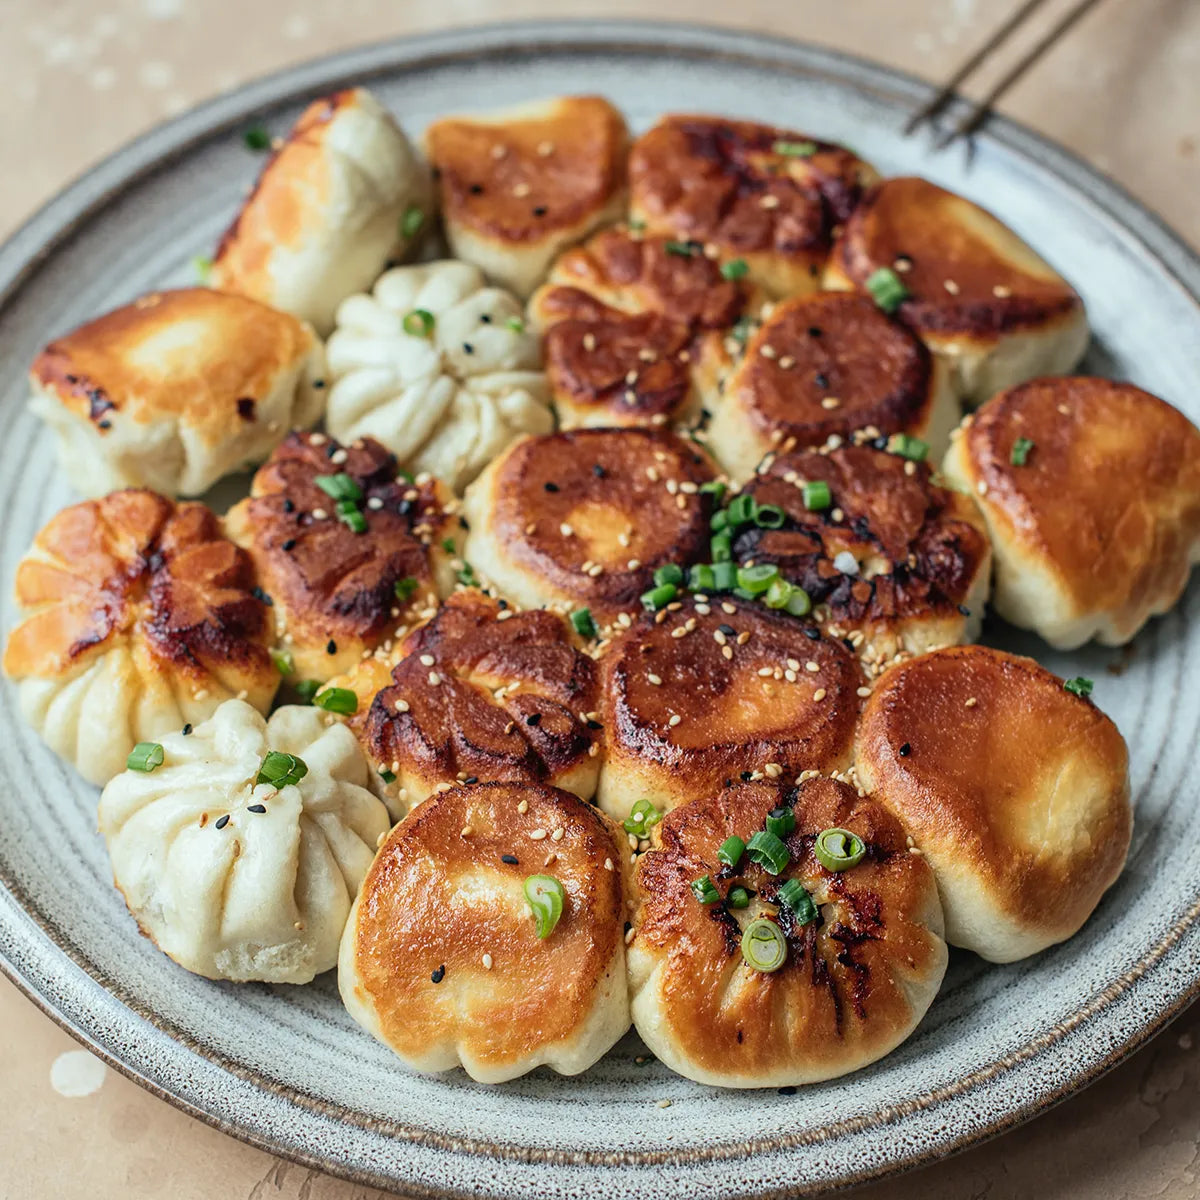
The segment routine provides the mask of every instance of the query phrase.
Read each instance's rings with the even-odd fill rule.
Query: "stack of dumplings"
[[[848,150],[792,128],[700,114],[667,114],[637,138],[603,97],[561,97],[432,123],[418,151],[392,114],[360,87],[315,100],[276,148],[215,252],[208,286],[151,293],[53,339],[32,364],[30,409],[46,423],[79,501],[51,517],[19,566],[3,664],[29,725],[100,794],[99,821],[118,889],[137,927],[182,968],[211,980],[304,984],[335,967],[346,1011],[407,1068],[500,1083],[544,1065],[567,1076],[589,1069],[633,1027],[654,1056],[683,1077],[720,1088],[796,1087],[866,1068],[912,1035],[938,994],[951,946],[1010,963],[1067,940],[1087,922],[1123,869],[1133,829],[1127,746],[1081,676],[1064,681],[1032,660],[977,644],[987,610],[1056,647],[1124,644],[1177,602],[1200,555],[1200,432],[1178,409],[1130,384],[1073,376],[1090,336],[1077,290],[990,212],[921,178],[888,179]],[[221,479],[254,472],[223,514],[202,500]]]

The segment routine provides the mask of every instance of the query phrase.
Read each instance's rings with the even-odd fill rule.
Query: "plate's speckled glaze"
[[[435,1080],[408,1075],[342,1012],[331,976],[306,989],[216,985],[183,973],[140,938],[114,890],[94,822],[95,796],[21,725],[10,688],[0,692],[0,779],[0,965],[63,1024],[112,1063],[187,1110],[249,1141],[321,1168],[416,1195],[669,1197],[809,1194],[916,1164],[1018,1123],[1114,1064],[1200,990],[1200,812],[1188,786],[1200,758],[1200,632],[1189,630],[1200,607],[1200,587],[1193,586],[1178,609],[1143,632],[1129,655],[1094,648],[1064,656],[997,628],[988,638],[1035,655],[1059,672],[1094,676],[1097,702],[1114,717],[1131,745],[1136,822],[1130,866],[1085,930],[1070,943],[1028,962],[1000,968],[958,955],[927,1021],[899,1051],[871,1069],[795,1095],[723,1092],[690,1084],[655,1064],[637,1067],[632,1035],[582,1079],[539,1073],[504,1088],[484,1089],[459,1073]],[[23,411],[23,369],[46,338],[144,290],[189,280],[189,259],[210,249],[259,165],[236,134],[252,118],[282,132],[308,97],[352,82],[367,82],[415,134],[434,115],[565,91],[599,91],[616,99],[639,129],[660,111],[685,108],[772,119],[848,143],[887,173],[919,172],[991,206],[1079,286],[1097,334],[1086,368],[1135,380],[1200,419],[1200,261],[1117,188],[1027,132],[998,120],[978,139],[973,157],[899,137],[905,115],[929,93],[925,84],[827,52],[721,30],[593,23],[520,26],[442,35],[359,50],[257,83],[161,128],[100,166],[35,217],[0,253],[0,407],[7,431],[0,453],[0,572],[7,582],[38,525],[73,497],[56,470],[48,439]],[[0,616],[6,630],[14,615],[6,597]]]

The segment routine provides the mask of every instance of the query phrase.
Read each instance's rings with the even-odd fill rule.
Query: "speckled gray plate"
[[[869,1070],[795,1095],[717,1092],[636,1063],[632,1035],[581,1079],[540,1073],[501,1088],[410,1075],[344,1015],[331,977],[303,989],[215,985],[183,973],[138,935],[113,888],[94,818],[95,796],[20,724],[9,688],[1,691],[0,965],[57,1020],[111,1063],[185,1110],[262,1147],[345,1176],[422,1195],[550,1197],[761,1197],[814,1192],[917,1165],[1020,1122],[1095,1077],[1148,1037],[1200,990],[1200,811],[1191,784],[1200,765],[1200,588],[1193,586],[1176,611],[1144,631],[1120,676],[1105,671],[1117,655],[1096,649],[1064,657],[995,629],[993,638],[1039,656],[1058,672],[1096,677],[1096,701],[1114,716],[1130,744],[1137,815],[1130,866],[1085,930],[1070,943],[1031,961],[1000,969],[958,956],[924,1025],[898,1052]],[[994,208],[1082,289],[1097,333],[1088,368],[1133,379],[1200,418],[1200,261],[1122,192],[1064,153],[1005,121],[992,122],[969,162],[961,148],[938,154],[899,135],[905,115],[929,94],[926,85],[859,61],[773,39],[683,27],[540,24],[441,35],[358,50],[259,82],[170,123],[109,159],[43,210],[0,253],[1,574],[6,584],[38,525],[72,498],[43,434],[23,410],[23,369],[43,340],[149,288],[188,280],[190,256],[209,251],[259,164],[237,133],[252,118],[282,132],[308,97],[364,81],[417,133],[436,114],[585,89],[610,95],[640,129],[661,111],[680,108],[765,118],[848,143],[887,173],[921,172]]]

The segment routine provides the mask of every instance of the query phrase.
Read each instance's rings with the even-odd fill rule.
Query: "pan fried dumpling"
[[[122,770],[135,743],[161,740],[164,733],[206,720],[224,700],[237,696],[266,712],[280,679],[269,655],[269,623],[248,555],[223,537],[216,516],[199,502],[176,505],[150,491],[129,490],[69,507],[50,519],[16,570],[15,598],[21,619],[9,636],[3,659],[4,672],[17,683],[21,712],[55,752],[72,763],[87,780],[101,786]]]
[[[292,427],[308,427],[321,417],[324,352],[310,327],[293,317],[246,298],[198,287],[150,294],[53,340],[31,366],[32,410],[57,435],[60,466],[77,492],[95,497],[120,488],[147,487],[166,495],[199,496],[225,475],[263,461]]]
[[[547,433],[553,424],[537,335],[526,329],[520,305],[510,293],[487,285],[479,269],[464,262],[442,261],[387,271],[371,293],[352,296],[338,310],[338,327],[328,344],[331,387],[327,417],[329,431],[344,443],[369,435],[396,453],[401,467],[438,476],[459,492],[520,433]]]
[[[286,706],[266,720],[249,704],[231,699],[190,733],[175,732],[161,738],[162,763],[148,771],[128,769],[107,785],[100,799],[99,822],[111,856],[115,882],[142,931],[182,967],[208,978],[302,984],[335,965],[340,938],[359,886],[390,823],[384,806],[367,788],[368,768],[351,731],[313,707]]]
[[[363,88],[341,91],[312,103],[268,162],[234,222],[221,241],[212,266],[211,283],[215,287],[249,296],[309,321],[324,337],[332,327],[337,305],[349,295],[369,286],[391,258],[400,258],[428,226],[433,203],[429,171],[391,115]]]

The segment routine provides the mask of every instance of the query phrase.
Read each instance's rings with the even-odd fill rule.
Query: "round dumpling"
[[[624,863],[617,833],[604,816],[571,794],[538,784],[489,783],[454,788],[430,798],[395,827],[370,868],[344,934],[339,962],[339,988],[349,1014],[416,1071],[441,1072],[460,1065],[478,1082],[506,1082],[543,1064],[566,1076],[592,1066],[629,1028],[624,955]]]
[[[391,115],[363,88],[341,91],[311,103],[271,158],[219,246],[211,268],[210,281],[215,287],[249,296],[307,320],[324,336],[332,328],[337,305],[346,297],[371,285],[390,259],[400,259],[429,225],[433,201],[429,171]]]
[[[327,347],[331,383],[326,423],[331,433],[346,443],[362,436],[373,436],[396,454],[402,467],[439,476],[458,492],[520,433],[546,433],[553,423],[537,335],[526,329],[520,305],[509,292],[487,286],[479,269],[462,262],[444,261],[392,270],[380,277],[371,295],[353,295],[339,307],[336,330]]]
[[[263,460],[292,427],[308,427],[322,415],[324,359],[321,346],[308,324],[250,299],[199,287],[149,294],[51,341],[31,367],[31,410],[55,432],[60,465],[76,491],[91,497],[124,487],[148,487],[166,495],[199,495],[222,477]]]
[[[72,763],[88,781],[102,785],[122,770],[134,745],[207,719],[225,699],[237,697],[266,712],[281,680],[269,654],[270,626],[247,554],[222,536],[217,517],[201,503],[176,504],[151,492],[131,490],[71,506],[50,519],[16,570],[15,599],[22,616],[5,645],[4,670],[17,684],[21,711],[54,751]]]
[[[764,782],[735,785],[711,798],[703,796],[672,812],[653,831],[654,848],[640,857],[636,868],[633,937],[627,952],[634,1024],[645,1044],[668,1067],[702,1084],[732,1087],[794,1086],[833,1078],[863,1067],[893,1050],[913,1031],[936,995],[948,962],[934,873],[893,815],[843,781],[811,775],[796,787]]]
[[[352,732],[313,707],[280,707],[268,721],[247,703],[230,699],[205,723],[163,736],[145,770],[128,769],[109,783],[100,798],[99,825],[110,852],[115,882],[143,933],[182,967],[208,978],[302,984],[335,965],[342,931],[359,886],[390,823],[384,805],[367,789],[368,769]]]

